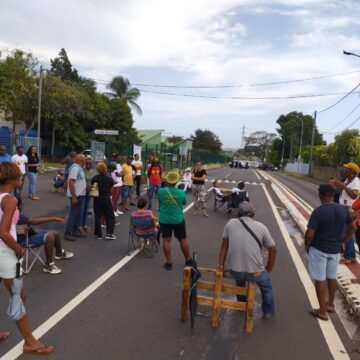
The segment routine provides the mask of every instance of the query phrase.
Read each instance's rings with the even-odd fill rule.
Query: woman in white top
[[[14,189],[21,186],[22,174],[20,170],[16,164],[8,162],[2,162],[0,165],[0,281],[2,280],[5,286],[11,294],[12,284],[16,274],[16,267],[18,260],[24,256],[24,249],[16,242],[16,225],[19,215],[17,208],[17,199],[11,194]],[[19,320],[15,322],[25,341],[23,348],[23,352],[44,355],[51,354],[54,350],[53,346],[45,345],[33,337],[29,324],[28,316],[26,314]],[[4,339],[9,336],[9,332],[0,332],[0,339]],[[21,294],[22,298],[25,296],[24,289],[22,289]]]

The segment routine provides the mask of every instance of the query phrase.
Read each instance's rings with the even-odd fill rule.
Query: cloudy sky
[[[60,1],[36,0],[0,0],[0,48],[11,49],[15,47],[31,50],[48,67],[50,58],[56,57],[60,48],[65,47],[73,64],[83,76],[106,81],[119,74],[129,77],[132,84],[144,84],[178,86],[169,88],[136,86],[143,90],[139,103],[143,110],[142,117],[135,116],[135,126],[142,129],[163,128],[169,134],[188,136],[197,128],[209,129],[218,134],[225,147],[239,147],[243,124],[247,135],[257,130],[276,131],[276,118],[291,111],[301,111],[307,114],[323,109],[337,101],[342,95],[305,98],[272,100],[266,98],[348,92],[360,82],[360,58],[342,55],[343,49],[360,54],[360,1],[340,0],[93,0],[64,0]],[[359,128],[360,107],[348,116],[360,101],[359,94],[353,94],[340,104],[318,116],[318,126],[327,141],[331,141],[336,133],[350,126]],[[277,82],[353,72],[352,74],[308,81],[262,86],[248,86],[261,83]],[[150,91],[200,96],[206,97],[175,96],[155,93]],[[238,87],[220,87],[233,84]],[[237,98],[262,98],[266,99],[241,99]]]

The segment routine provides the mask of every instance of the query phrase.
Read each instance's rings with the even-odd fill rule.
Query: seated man
[[[186,192],[187,190],[191,189],[192,181],[191,168],[186,168],[181,180],[177,185],[176,183],[176,188],[182,189]]]
[[[46,265],[43,269],[44,272],[51,274],[57,274],[61,273],[61,269],[58,268],[53,261],[53,257],[54,247],[56,250],[55,259],[59,260],[73,258],[73,253],[66,251],[62,248],[59,231],[47,230],[41,230],[37,231],[30,226],[33,225],[37,225],[49,222],[56,222],[65,223],[65,219],[54,217],[48,217],[28,218],[22,211],[22,207],[23,207],[21,198],[18,198],[18,207],[20,214],[17,225],[29,225],[28,232],[29,240],[28,238],[29,243],[38,246],[44,245],[44,247],[46,258]],[[21,246],[25,246],[26,239],[24,235],[17,235],[17,241]]]
[[[54,177],[53,181],[53,185],[54,191],[62,190],[64,186],[65,180],[64,170],[63,169],[59,169],[56,176]]]
[[[249,197],[247,191],[243,188],[245,188],[245,186],[244,182],[240,181],[237,186],[236,188],[231,189],[232,195],[231,193],[230,200],[230,204],[232,208],[238,208],[239,204],[245,201],[250,202]]]

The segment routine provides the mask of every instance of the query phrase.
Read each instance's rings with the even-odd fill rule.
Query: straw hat
[[[350,162],[349,163],[343,164],[343,167],[347,168],[353,171],[357,174],[360,172],[360,168],[359,167],[356,163]]]
[[[174,171],[169,171],[171,172],[168,172],[165,178],[166,183],[173,185],[174,184],[178,183],[180,180],[180,176],[178,172]]]

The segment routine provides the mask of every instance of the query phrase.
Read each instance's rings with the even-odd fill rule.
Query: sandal
[[[34,196],[31,197],[31,200],[37,200],[35,201],[39,200],[39,197],[38,197],[34,195]]]
[[[29,353],[37,355],[48,355],[54,352],[55,350],[55,348],[53,346],[49,345],[44,345],[38,348],[34,349],[33,349],[30,347],[23,346],[23,353]]]
[[[8,332],[0,332],[0,341],[3,341],[7,339],[10,335],[10,333]]]
[[[329,318],[327,317],[325,317],[321,315],[320,316],[319,309],[313,309],[309,311],[309,314],[319,319],[324,321],[328,321]]]
[[[326,309],[328,313],[335,313],[336,309],[335,306],[331,306],[327,304],[326,305]]]
[[[349,259],[344,259],[344,258],[340,260],[339,263],[342,264],[350,264],[351,262],[351,260]]]

